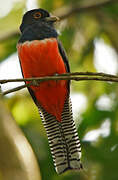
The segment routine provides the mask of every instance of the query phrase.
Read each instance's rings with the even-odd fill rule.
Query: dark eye
[[[37,12],[33,14],[33,16],[36,20],[37,19],[41,18],[42,14],[39,12]]]

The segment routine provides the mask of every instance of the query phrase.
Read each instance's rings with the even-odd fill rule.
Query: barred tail
[[[54,163],[57,173],[60,174],[70,169],[81,169],[82,167],[82,165],[80,161],[81,155],[81,150],[80,143],[76,129],[74,121],[73,122],[72,108],[70,100],[70,98],[68,98],[64,106],[64,110],[62,114],[62,121],[60,122],[57,121],[55,117],[49,114],[44,110],[42,108],[41,113],[42,119],[44,126],[46,129],[50,147]]]

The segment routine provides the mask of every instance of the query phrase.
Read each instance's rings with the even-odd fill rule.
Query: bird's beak
[[[57,17],[55,16],[49,16],[51,17],[47,17],[44,19],[48,22],[55,22],[61,20]]]

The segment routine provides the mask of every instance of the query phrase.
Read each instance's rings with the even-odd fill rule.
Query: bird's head
[[[21,26],[20,27],[21,32],[23,32],[28,26],[36,23],[45,24],[50,25],[48,26],[53,26],[54,22],[58,21],[59,19],[59,18],[55,16],[51,16],[46,10],[40,8],[38,9],[34,9],[26,12],[23,17]]]

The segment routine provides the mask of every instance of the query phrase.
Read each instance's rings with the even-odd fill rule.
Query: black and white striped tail
[[[72,108],[70,100],[70,98],[68,98],[64,106],[64,110],[61,117],[62,117],[62,121],[60,122],[57,121],[55,117],[49,114],[44,110],[42,108],[41,113],[42,119],[44,126],[46,129],[47,134],[52,155],[55,167],[56,170],[58,174],[62,173],[69,169],[81,169],[82,167],[81,160],[80,162],[81,154],[81,150],[80,143],[75,125],[74,120],[73,122]]]

